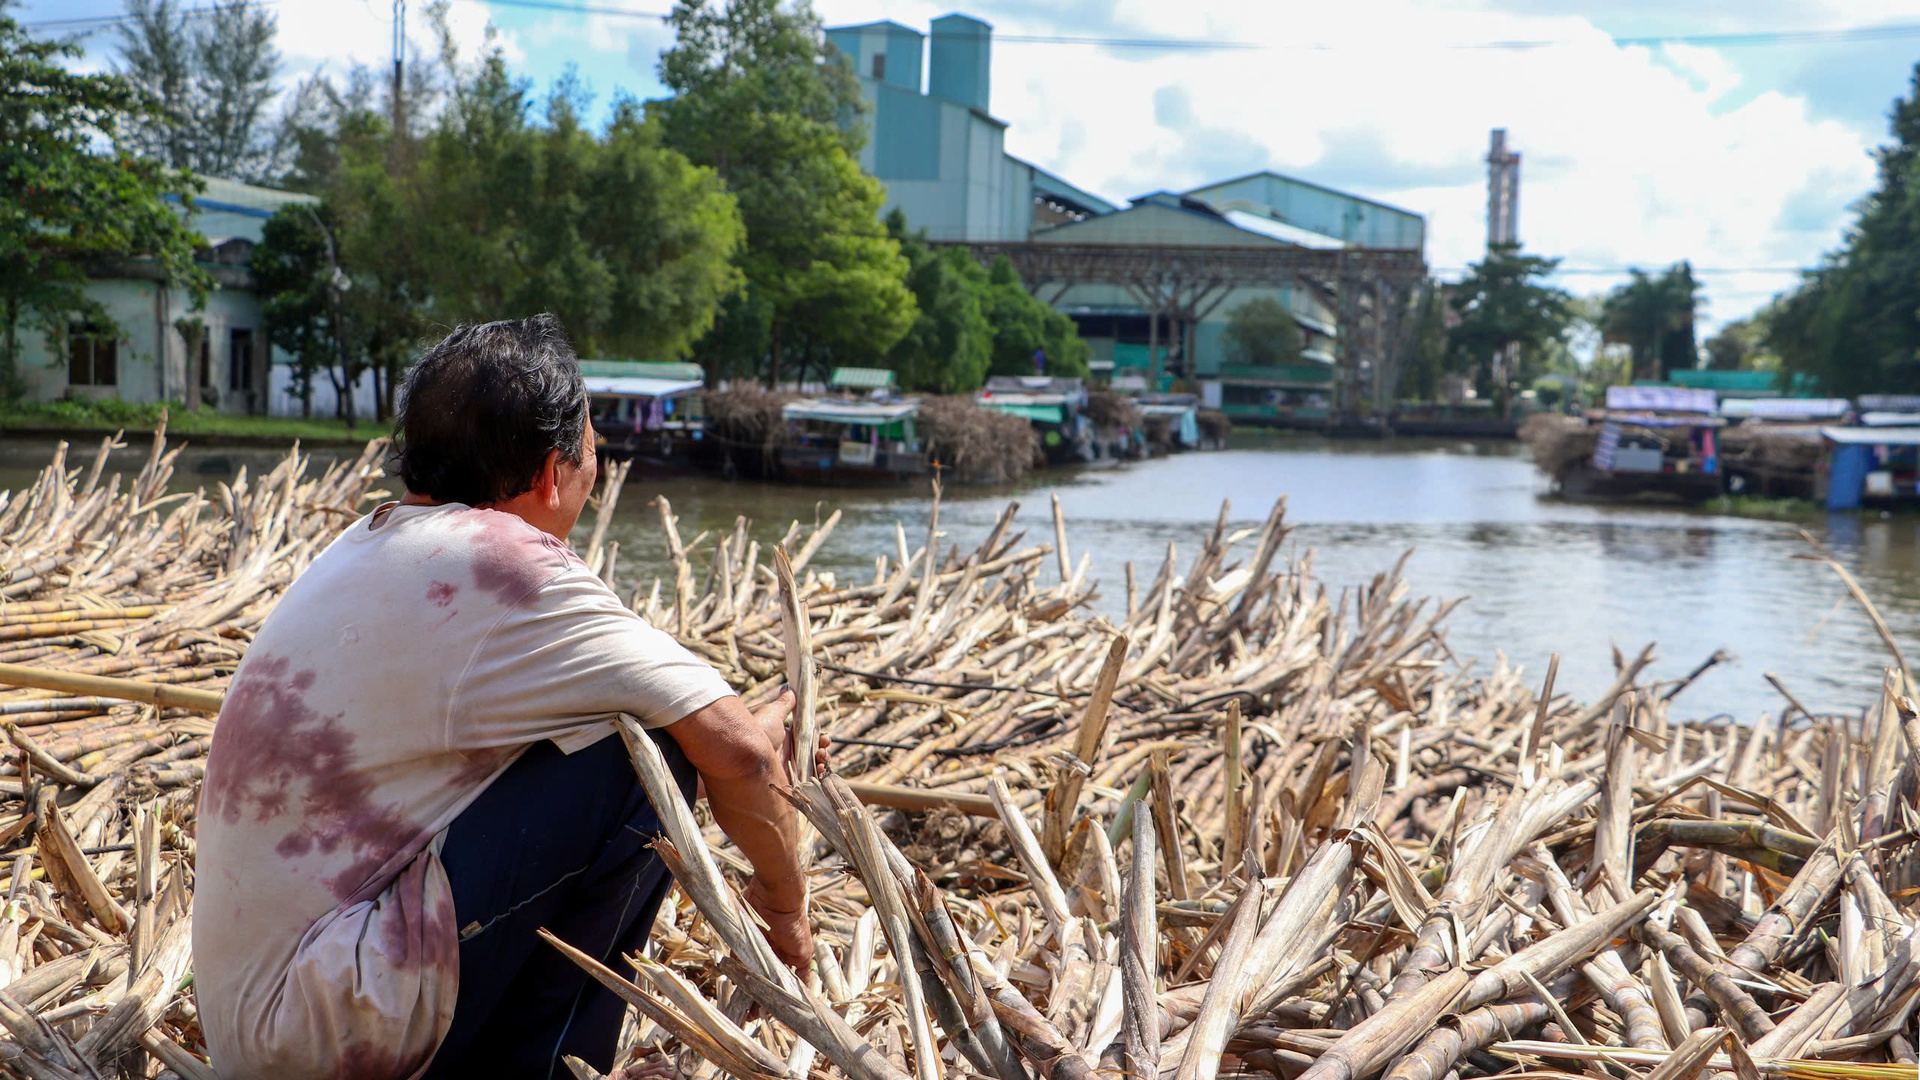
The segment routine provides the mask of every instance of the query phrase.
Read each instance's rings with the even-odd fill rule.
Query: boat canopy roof
[[[1722,416],[1780,420],[1803,419],[1829,419],[1844,416],[1852,404],[1845,398],[1745,398],[1720,401],[1719,411]]]
[[[829,382],[830,386],[837,389],[875,390],[892,389],[896,386],[895,373],[888,369],[852,367],[836,367],[832,373]]]
[[[1050,404],[1011,402],[1005,399],[1015,395],[1004,395],[982,402],[983,406],[998,412],[1044,423],[1061,423],[1064,419],[1064,409],[1061,403]]]
[[[1639,410],[1673,412],[1713,413],[1718,402],[1714,390],[1681,387],[1632,385],[1607,387],[1606,408],[1610,410]]]
[[[1837,444],[1846,445],[1856,444],[1890,446],[1920,446],[1920,427],[1822,427],[1821,434],[1827,439]]]
[[[1717,428],[1726,426],[1726,420],[1717,416],[1695,415],[1666,415],[1608,410],[1598,414],[1598,418],[1610,423],[1655,428]]]
[[[704,383],[698,380],[643,377],[625,377],[598,375],[585,375],[582,380],[589,395],[628,397],[668,397],[701,389]]]
[[[1158,402],[1143,402],[1138,405],[1139,410],[1143,415],[1150,416],[1158,415],[1167,416],[1178,416],[1190,413],[1197,412],[1197,404],[1192,402],[1180,403]]]
[[[698,363],[593,359],[583,359],[578,362],[583,376],[634,377],[704,381],[704,371]]]
[[[791,402],[782,407],[782,416],[788,420],[813,420],[834,423],[880,425],[915,416],[919,407],[917,402],[878,402],[854,400],[816,399]]]

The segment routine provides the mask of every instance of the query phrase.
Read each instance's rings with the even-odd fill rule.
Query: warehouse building
[[[1004,151],[1005,123],[990,113],[991,26],[967,15],[953,14],[932,21],[929,35],[890,21],[827,29],[826,37],[852,64],[869,106],[869,137],[861,152],[860,166],[887,185],[888,197],[883,215],[898,207],[910,224],[936,242],[1022,242],[1035,226],[1066,223],[1117,210],[1115,205]]]
[[[956,13],[931,21],[930,35],[890,21],[827,29],[826,34],[857,74],[871,111],[860,165],[888,186],[885,214],[898,207],[911,225],[937,242],[974,244],[986,258],[1002,245],[1043,244],[1186,248],[1191,247],[1423,250],[1425,220],[1415,214],[1299,179],[1263,171],[1179,192],[1152,192],[1120,206],[1005,152],[1006,123],[990,113],[992,27],[976,18]],[[1214,406],[1247,419],[1326,412],[1338,350],[1337,300],[1326,283],[1295,278],[1216,291],[1195,305],[1157,302],[1142,286],[1029,280],[1034,293],[1075,319],[1095,353],[1095,376],[1186,382]],[[1292,313],[1305,339],[1301,364],[1237,371],[1228,361],[1225,330],[1233,309],[1263,294],[1277,299]]]
[[[1202,394],[1204,403],[1242,419],[1321,419],[1329,408],[1339,334],[1337,300],[1325,282],[1296,278],[1216,290],[1183,305],[1179,296],[1165,295],[1159,305],[1139,286],[1064,282],[1029,282],[1058,309],[1074,318],[1095,350],[1096,372],[1187,382]],[[1033,231],[1032,244],[1132,245],[1144,248],[1275,248],[1420,250],[1424,244],[1424,220],[1418,215],[1298,179],[1265,171],[1181,192],[1155,192],[1133,199],[1128,209]],[[1226,330],[1231,314],[1245,302],[1262,296],[1275,298],[1291,313],[1303,336],[1302,363],[1279,368],[1242,368],[1231,363]],[[1148,312],[1160,308],[1158,326]]]

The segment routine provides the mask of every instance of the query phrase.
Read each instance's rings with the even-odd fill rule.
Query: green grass
[[[182,403],[127,403],[113,398],[91,401],[17,402],[0,405],[0,429],[13,430],[53,429],[143,432],[152,430],[160,421],[164,407],[169,434],[300,440],[365,440],[386,434],[387,424],[368,418],[350,430],[344,422],[329,418],[304,419],[223,414],[210,408],[189,412]]]
[[[1703,508],[1713,513],[1734,516],[1787,521],[1808,519],[1819,516],[1823,509],[1820,503],[1805,499],[1770,497],[1751,495],[1723,495],[1704,503]]]

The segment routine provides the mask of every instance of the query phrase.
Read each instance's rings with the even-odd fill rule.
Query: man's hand
[[[777,898],[764,886],[760,877],[756,874],[745,891],[744,897],[767,926],[767,939],[780,960],[803,976],[811,963],[814,947],[804,896],[797,900]]]
[[[759,709],[754,715],[765,731],[769,744],[780,752],[782,761],[792,768],[797,758],[791,739],[790,718],[796,703],[796,697],[790,687],[784,689],[771,701]],[[807,779],[829,767],[831,744],[830,738],[823,733],[819,737],[819,743],[815,750],[813,772],[796,778]]]
[[[779,790],[790,782],[784,753],[786,722],[795,702],[791,694],[783,693],[756,714],[749,712],[738,697],[728,696],[665,727],[700,774],[714,820],[742,851],[755,870],[744,897],[768,927],[768,939],[783,962],[803,971],[812,958],[813,944],[806,916],[807,884],[799,863],[800,825],[794,810]]]

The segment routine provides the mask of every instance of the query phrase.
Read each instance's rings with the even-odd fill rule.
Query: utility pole
[[[1488,225],[1487,244],[1489,257],[1497,251],[1518,251],[1518,211],[1521,155],[1506,148],[1507,129],[1492,129],[1488,158]],[[1519,370],[1519,346],[1517,342],[1508,342],[1503,347],[1496,362],[1493,381],[1500,389],[1505,403],[1504,416],[1511,416],[1511,388],[1507,385]]]
[[[397,150],[405,133],[404,120],[404,73],[406,0],[393,0],[393,60],[392,119],[394,146]]]

